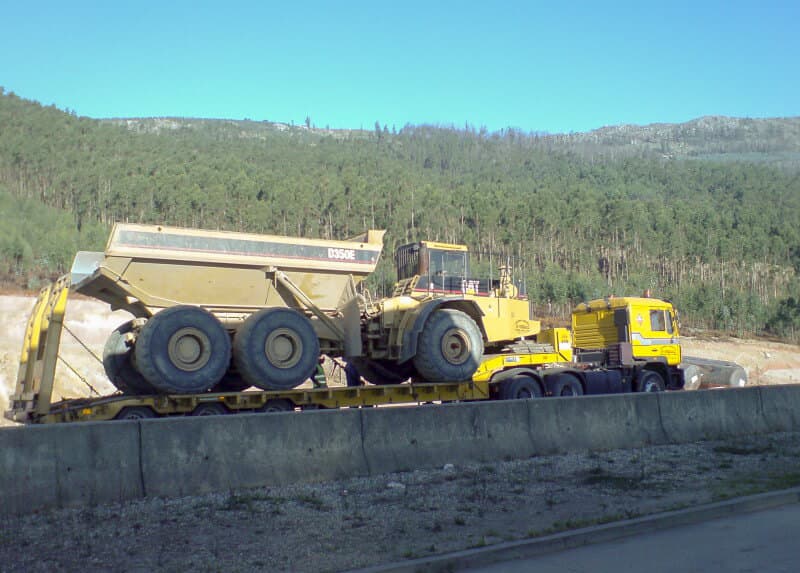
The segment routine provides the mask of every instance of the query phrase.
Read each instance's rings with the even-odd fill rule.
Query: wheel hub
[[[186,327],[178,330],[171,336],[168,342],[168,354],[171,362],[179,369],[188,372],[192,372],[202,369],[208,362],[211,355],[211,344],[207,335],[197,328],[190,327]]]
[[[264,351],[266,357],[270,363],[279,368],[288,369],[296,365],[300,360],[302,356],[302,342],[298,335],[293,330],[285,328],[277,328],[270,333],[266,338]]]
[[[451,364],[458,365],[465,363],[470,358],[471,352],[471,343],[466,333],[462,330],[458,328],[452,328],[447,330],[441,340],[441,349],[443,357]]]

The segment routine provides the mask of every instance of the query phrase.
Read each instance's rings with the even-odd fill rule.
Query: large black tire
[[[640,373],[636,382],[636,392],[661,392],[665,391],[665,383],[661,375],[657,372],[649,370],[642,370]]]
[[[267,390],[287,390],[297,387],[313,374],[317,366],[320,350],[319,340],[309,319],[295,310],[286,308],[273,308],[260,311],[250,316],[239,329],[234,337],[233,350],[235,363],[242,378],[251,385]]]
[[[360,375],[368,382],[375,385],[394,385],[402,383],[415,375],[416,371],[411,361],[402,364],[398,364],[389,360],[377,359],[374,360],[361,357],[355,357],[350,359]]]
[[[156,393],[155,389],[140,373],[133,365],[132,360],[133,348],[126,344],[126,334],[131,333],[133,321],[129,321],[121,325],[110,334],[106,342],[103,352],[103,365],[107,376],[114,386],[124,394],[135,395],[143,395]]]
[[[417,352],[413,362],[420,376],[430,382],[443,382],[469,380],[479,366],[484,349],[482,336],[479,328],[473,319],[465,313],[454,309],[441,309],[432,313],[426,321],[418,341]]]
[[[559,374],[553,386],[553,396],[558,397],[569,397],[580,396],[584,394],[584,390],[579,380],[575,376],[568,374]]]
[[[502,382],[500,398],[506,400],[526,399],[539,398],[543,396],[543,392],[539,382],[531,376],[524,374],[518,374],[507,380]]]
[[[229,335],[219,320],[206,310],[192,306],[176,306],[165,309],[153,316],[144,326],[136,343],[135,354],[137,367],[147,381],[160,391],[165,393],[186,394],[206,392],[217,384],[226,372],[230,364],[231,344]]]

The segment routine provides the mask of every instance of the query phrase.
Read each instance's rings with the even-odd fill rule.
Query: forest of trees
[[[399,130],[379,125],[369,131],[334,131],[313,128],[309,117],[302,127],[251,121],[164,119],[97,121],[28,101],[0,89],[0,279],[7,285],[34,288],[53,275],[67,271],[76,249],[102,250],[111,222],[125,221],[341,239],[371,228],[388,228],[384,258],[370,285],[380,293],[393,281],[391,255],[396,245],[419,239],[466,243],[476,254],[476,269],[486,272],[499,260],[512,257],[516,273],[542,316],[564,317],[575,302],[608,294],[637,294],[646,289],[677,302],[684,324],[743,333],[768,332],[793,338],[800,329],[800,172],[792,159],[800,156],[798,120],[733,120],[702,132],[702,124],[650,131],[646,147],[638,144],[642,127],[620,136],[620,129],[560,136],[480,129],[405,125]],[[691,149],[680,157],[666,149]]]

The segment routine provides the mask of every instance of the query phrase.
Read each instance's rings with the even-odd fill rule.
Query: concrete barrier
[[[330,480],[368,473],[361,442],[361,421],[358,409],[339,411],[245,415],[149,420],[142,424],[142,461],[144,488],[147,495],[174,496],[261,486]]]
[[[579,399],[569,398],[556,398],[528,401],[531,421],[531,431],[535,452],[541,454],[585,450],[605,450],[624,447],[636,447],[648,444],[659,444],[667,441],[660,417],[658,394],[626,394],[622,395],[588,396]]]
[[[719,439],[737,435],[763,433],[770,429],[765,419],[759,387],[720,390],[711,390],[692,392],[681,392],[658,395],[661,412],[661,419],[669,442],[680,443],[705,439]]]
[[[770,386],[758,387],[765,424],[770,432],[800,430],[800,386],[786,386]]]
[[[530,440],[528,410],[525,401],[469,403],[425,406],[416,408],[384,408],[362,410],[364,450],[371,474],[433,467],[450,463],[454,464],[529,457],[535,453]]]
[[[653,394],[541,399],[525,401],[467,403],[433,406],[226,416],[35,426],[0,430],[0,515],[24,513],[54,507],[97,504],[149,496],[172,496],[300,482],[311,482],[435,466],[525,458],[533,455],[581,450],[602,450],[665,443],[679,443],[767,432],[800,430],[800,386],[786,386]]]
[[[0,515],[27,513],[45,508],[88,505],[133,499],[143,496],[139,459],[139,428],[137,424],[85,423],[3,429],[0,433]]]

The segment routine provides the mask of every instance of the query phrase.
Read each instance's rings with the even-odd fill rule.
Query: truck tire
[[[402,383],[415,375],[416,371],[411,361],[402,364],[398,364],[388,360],[378,359],[374,360],[361,357],[355,357],[350,360],[356,368],[360,376],[373,385],[394,385]]]
[[[309,319],[297,311],[289,308],[272,308],[259,311],[250,316],[239,329],[234,337],[233,350],[235,363],[242,378],[251,385],[267,390],[286,390],[294,388],[302,383],[312,375],[316,368],[320,351],[319,340]]]
[[[464,312],[453,309],[441,309],[432,313],[426,321],[419,339],[416,356],[413,361],[417,371],[422,378],[430,382],[441,382],[469,380],[479,366],[484,347],[480,330],[474,320]]]
[[[114,420],[133,420],[150,419],[158,417],[156,413],[151,408],[144,406],[134,406],[130,407],[126,407],[121,409],[119,413],[115,416]]]
[[[287,412],[294,411],[295,405],[293,402],[287,399],[270,399],[262,406],[255,411],[260,412],[269,413],[282,412]]]
[[[135,347],[135,357],[138,368],[146,380],[158,390],[165,393],[188,394],[206,392],[217,384],[226,372],[230,363],[231,349],[230,337],[220,321],[208,311],[194,306],[181,305],[165,309],[152,317],[143,327]]]
[[[144,395],[156,393],[155,389],[136,369],[131,360],[134,349],[126,344],[126,334],[131,333],[133,321],[129,321],[121,325],[110,334],[104,347],[102,360],[105,372],[112,384],[124,394],[133,395]]]
[[[505,400],[528,399],[543,397],[542,389],[538,382],[531,376],[524,374],[518,374],[507,380],[502,383],[500,395],[500,399]]]
[[[197,405],[191,413],[191,416],[202,416],[225,415],[229,414],[230,412],[223,404],[215,402],[206,402]]]
[[[661,375],[657,372],[650,370],[642,370],[636,382],[636,392],[661,392],[665,391],[665,383]]]
[[[569,374],[559,374],[557,377],[553,385],[553,396],[558,397],[580,396],[584,394],[583,388],[580,382],[576,377]]]

